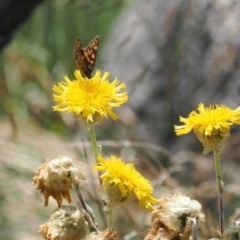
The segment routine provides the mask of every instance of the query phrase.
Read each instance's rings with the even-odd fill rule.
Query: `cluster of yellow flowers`
[[[55,159],[47,159],[35,172],[34,179],[35,189],[40,191],[43,195],[47,207],[49,196],[53,197],[57,202],[58,207],[51,216],[49,221],[40,226],[39,232],[46,240],[74,240],[86,238],[91,239],[120,239],[113,226],[112,212],[113,208],[119,205],[130,205],[134,199],[138,199],[140,208],[144,207],[151,213],[151,226],[145,240],[176,239],[190,239],[195,222],[204,221],[204,216],[201,212],[201,205],[197,202],[182,194],[166,195],[159,199],[152,197],[153,189],[149,181],[137,171],[132,163],[126,163],[121,159],[113,155],[106,159],[98,152],[95,131],[95,125],[99,125],[106,118],[110,117],[114,120],[119,119],[112,109],[120,106],[128,101],[128,96],[126,92],[119,93],[125,88],[125,83],[120,83],[118,79],[109,82],[109,72],[102,74],[98,69],[94,76],[90,78],[83,77],[78,69],[74,74],[76,79],[72,81],[68,77],[64,77],[64,81],[53,86],[54,100],[58,104],[53,107],[53,111],[65,111],[73,113],[75,117],[88,127],[96,163],[92,168],[99,172],[101,185],[97,191],[104,202],[107,215],[108,225],[106,231],[100,231],[91,212],[82,196],[79,185],[81,180],[85,178],[84,174],[74,166],[73,161],[67,157],[59,157]],[[185,125],[174,127],[178,136],[189,133],[192,129],[205,148],[205,153],[212,151],[218,153],[223,150],[224,146],[230,135],[230,127],[234,124],[240,124],[240,107],[234,110],[223,105],[206,107],[201,102],[197,110],[190,113],[187,119],[180,117],[180,121]],[[80,201],[77,206],[73,205],[66,206],[62,205],[63,198],[72,203],[70,189],[74,189]],[[217,175],[222,181],[219,160],[217,157],[215,163]],[[192,238],[197,239],[196,235]]]

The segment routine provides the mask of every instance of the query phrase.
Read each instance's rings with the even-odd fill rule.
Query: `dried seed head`
[[[74,206],[61,206],[61,207],[55,210],[51,216],[48,222],[45,223],[40,226],[39,233],[48,240],[79,240],[84,238],[88,230],[88,224],[85,219],[84,217],[84,213],[80,211]]]
[[[229,240],[240,239],[240,210],[239,208],[235,210],[234,215],[229,218],[230,222],[230,224],[229,228],[225,229],[222,239],[225,240]]]
[[[88,236],[87,240],[120,240],[120,239],[116,231],[107,229],[105,231],[97,233],[96,232],[92,233]]]
[[[198,222],[200,221],[204,221],[204,216],[201,212],[201,205],[197,201],[193,200],[186,196],[179,193],[174,195],[165,195],[160,199],[160,203],[155,209],[152,213],[151,228],[145,240],[168,240],[178,236],[190,236],[192,228],[191,227],[191,219],[196,218]]]
[[[83,174],[79,171],[77,169],[73,164],[72,160],[67,157],[61,157],[54,159],[48,159],[36,170],[34,175],[33,180],[35,187],[35,189],[40,191],[43,195],[45,200],[45,206],[48,206],[48,200],[51,195],[57,202],[59,208],[62,203],[62,198],[65,198],[70,204],[71,202],[70,190],[73,186],[73,180],[78,184],[80,176],[83,179]]]

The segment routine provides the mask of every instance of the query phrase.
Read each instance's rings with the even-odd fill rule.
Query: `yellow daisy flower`
[[[151,196],[153,189],[148,180],[143,177],[134,167],[133,163],[125,163],[119,158],[112,155],[110,159],[104,160],[102,156],[98,157],[99,164],[94,166],[95,170],[100,171],[106,171],[100,177],[102,181],[102,186],[105,187],[106,193],[111,206],[114,206],[120,204],[130,204],[132,200],[136,197],[139,199],[139,207],[141,208],[144,206],[150,211],[154,210],[152,204],[159,203],[158,200]],[[117,188],[113,190],[113,187]],[[116,194],[110,194],[114,192]],[[116,193],[119,192],[119,194]]]
[[[224,105],[211,105],[208,107],[204,107],[204,103],[200,103],[196,111],[192,111],[187,118],[180,117],[180,122],[185,124],[180,126],[175,126],[175,131],[178,136],[189,133],[192,129],[196,135],[203,145],[205,147],[215,150],[219,149],[228,139],[230,135],[230,127],[234,124],[240,125],[240,106],[234,110],[229,108]]]
[[[102,77],[101,72],[97,70],[95,75],[89,79],[82,76],[79,70],[75,70],[74,74],[76,79],[77,80],[71,81],[66,75],[63,81],[53,86],[53,90],[56,94],[53,94],[53,100],[60,103],[53,107],[53,111],[65,111],[74,113],[76,117],[84,121],[86,124],[97,123],[101,121],[101,119],[110,117],[116,121],[119,117],[111,110],[115,107],[118,107],[122,104],[128,102],[128,96],[126,92],[122,93],[118,92],[126,87],[124,83],[120,83],[118,79],[116,79],[110,83],[108,79],[110,73],[106,71]]]

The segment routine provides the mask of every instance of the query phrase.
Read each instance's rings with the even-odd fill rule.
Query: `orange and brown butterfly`
[[[86,46],[88,47],[84,47],[83,48],[82,43],[79,37],[77,37],[75,43],[74,54],[75,62],[77,67],[84,76],[88,78],[91,78],[91,74],[93,70],[95,63],[97,55],[98,46],[99,42],[99,36],[97,36]]]

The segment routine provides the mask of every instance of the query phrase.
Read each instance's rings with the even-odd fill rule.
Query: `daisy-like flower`
[[[218,150],[224,146],[224,144],[228,139],[230,135],[230,127],[234,124],[240,125],[240,106],[234,110],[229,108],[224,105],[211,105],[208,107],[204,107],[204,103],[200,103],[196,111],[192,111],[187,118],[180,117],[180,122],[185,124],[180,126],[175,126],[175,131],[178,136],[189,133],[192,129],[196,135],[203,145],[205,147],[212,150]]]
[[[102,119],[110,117],[115,120],[119,118],[112,110],[113,108],[118,107],[122,104],[127,102],[128,96],[126,92],[120,93],[118,92],[126,87],[124,83],[120,83],[118,79],[116,79],[110,83],[108,79],[110,74],[109,72],[105,72],[103,76],[101,76],[101,72],[97,70],[95,75],[89,79],[82,76],[79,70],[75,70],[74,74],[76,79],[77,80],[71,81],[66,75],[63,81],[53,86],[53,91],[56,93],[52,95],[55,102],[59,102],[56,106],[52,106],[54,111],[65,111],[74,113],[77,119],[81,119],[84,123],[89,124],[96,123],[100,123]]]
[[[135,197],[139,199],[139,208],[146,207],[150,211],[154,210],[152,204],[160,202],[152,196],[153,189],[148,180],[143,177],[134,167],[132,163],[125,163],[119,158],[112,156],[108,159],[104,160],[102,156],[99,156],[98,158],[99,164],[94,166],[95,170],[104,172],[100,177],[102,181],[102,187],[105,192],[107,196],[107,199],[103,199],[107,202],[107,204],[113,207],[117,205],[121,205],[130,204]]]

